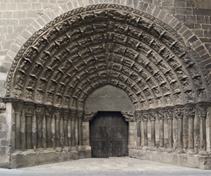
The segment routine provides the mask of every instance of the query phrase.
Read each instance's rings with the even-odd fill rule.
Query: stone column
[[[50,107],[46,107],[45,115],[46,119],[46,138],[47,148],[52,148],[52,133],[51,131],[52,127],[51,122],[52,124],[52,116],[51,118],[52,114],[52,108]]]
[[[68,119],[69,115],[69,111],[67,110],[63,112],[63,131],[64,141],[64,145],[66,148],[69,144],[68,139],[68,121],[69,117]],[[70,141],[70,147],[71,145],[71,139]],[[70,133],[71,135],[71,131],[70,129]]]
[[[32,147],[34,150],[37,149],[37,122],[36,109],[33,110],[32,123]]]
[[[149,119],[151,122],[151,150],[155,149],[155,123],[156,115],[154,111],[151,111],[149,114]]]
[[[59,138],[61,148],[63,149],[64,147],[64,125],[63,127],[64,121],[64,111],[66,110],[62,109],[61,112],[60,117],[61,115],[60,120],[59,127],[60,131],[59,129],[60,136],[60,140]]]
[[[198,110],[196,107],[196,111],[194,119],[194,152],[197,153],[199,152],[200,140],[200,130],[199,119]]]
[[[26,130],[26,149],[32,149],[32,119],[34,112],[34,108],[33,104],[28,103],[24,106],[25,110],[25,114]]]
[[[21,112],[23,107],[22,103],[15,102],[14,104],[13,102],[13,106],[15,113],[14,111],[15,115],[15,149],[21,149],[21,132],[20,134],[21,126]]]
[[[80,110],[77,111],[78,125],[78,145],[81,146],[83,145],[82,140],[83,136],[82,138],[82,122],[84,114],[83,110],[78,111]]]
[[[136,111],[135,113],[135,117],[137,120],[137,146],[140,147],[141,145],[141,118],[142,120],[141,112],[140,111]]]
[[[148,114],[149,113],[145,112],[143,114],[143,121],[144,135],[143,133],[144,139],[144,145],[143,149],[147,149],[148,147],[148,138],[147,129],[148,125],[147,127],[148,119]]]
[[[175,117],[177,120],[177,133],[178,131],[177,140],[177,144],[178,152],[181,152],[183,147],[183,122],[184,108],[182,106],[179,106],[175,107]]]
[[[188,148],[189,152],[191,152],[192,154],[194,147],[194,125],[195,109],[195,105],[193,104],[187,104],[185,108],[185,115],[188,120]]]
[[[164,113],[164,148],[167,148],[168,146],[168,124],[167,115],[167,111],[165,108]]]
[[[71,144],[72,150],[75,150],[76,148],[76,133],[75,135],[76,123],[77,114],[76,110],[72,109],[71,112]]]
[[[55,114],[54,113],[56,112],[55,109],[52,109],[51,120],[51,136],[52,144],[52,148],[55,148],[56,147],[55,138]]]
[[[167,113],[168,128],[168,148],[171,149],[173,148],[173,108],[168,108]]]
[[[160,128],[158,129],[160,129],[159,133],[160,131],[159,136],[159,147],[162,148],[164,147],[164,111],[160,109],[160,110],[157,111],[158,116],[160,123]]]
[[[206,122],[207,110],[207,106],[202,103],[197,105],[199,119],[200,121],[200,154],[207,154],[206,151]]]
[[[44,114],[44,107],[42,106],[37,106],[36,109],[36,120],[37,136],[37,148],[41,148],[43,147],[42,143],[43,137],[43,126],[44,122],[43,124]]]
[[[55,121],[55,147],[61,147],[60,142],[60,124],[61,114],[60,109],[56,109],[54,113]]]

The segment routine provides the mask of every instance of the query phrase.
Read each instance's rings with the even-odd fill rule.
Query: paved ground
[[[151,176],[157,175],[162,176],[168,176],[166,175],[175,176],[187,176],[185,175],[194,176],[211,176],[211,171],[195,169],[191,168],[177,166],[149,161],[144,160],[140,160],[132,158],[127,157],[116,158],[102,159],[94,159],[96,158],[76,160],[71,161],[52,164],[49,164],[31,167],[16,169],[10,169],[12,170],[4,169],[0,169],[0,176],[59,176],[83,176],[87,175],[92,176]]]

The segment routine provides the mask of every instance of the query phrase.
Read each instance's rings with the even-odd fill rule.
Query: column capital
[[[45,107],[42,105],[36,105],[36,107],[35,111],[37,116],[42,117],[44,115],[45,111]]]
[[[64,119],[64,121],[67,121],[68,120],[68,116],[70,112],[69,109],[65,109],[62,111],[62,115]]]
[[[83,110],[77,110],[77,117],[82,120],[83,120],[84,112]]]
[[[141,121],[142,119],[142,112],[140,111],[135,111],[134,113],[135,115],[135,119],[136,117],[137,121]]]
[[[159,120],[164,120],[166,118],[166,114],[167,110],[165,109],[158,109],[156,110]]]
[[[77,110],[75,109],[71,109],[70,111],[71,117],[70,117],[72,121],[75,121],[77,118]]]
[[[34,108],[35,108],[33,103],[32,103],[26,102],[28,103],[24,103],[25,115],[28,116],[32,116],[34,112]]]
[[[148,119],[151,121],[155,121],[156,119],[156,111],[152,110],[150,112],[149,110]]]
[[[166,107],[166,115],[167,119],[168,119],[172,120],[173,118],[174,108],[172,107]]]
[[[45,109],[45,116],[48,118],[50,118],[52,113],[53,113],[53,108],[50,106],[46,106]]]
[[[142,121],[147,122],[148,122],[148,118],[149,116],[147,111],[143,111],[142,114]]]
[[[134,112],[125,112],[121,111],[121,113],[125,119],[125,121],[132,122],[136,121],[135,117],[134,116]]]
[[[56,120],[60,120],[61,115],[60,117],[61,112],[61,109],[59,108],[55,108],[54,111],[54,116]]]
[[[89,111],[85,111],[84,113],[84,117],[83,121],[88,122],[94,118],[94,116],[98,115],[97,114],[97,110],[96,112]]]
[[[185,106],[185,116],[188,118],[194,118],[195,116],[195,110],[196,112],[195,104],[188,104],[186,105]]]
[[[207,113],[207,109],[211,104],[208,102],[199,102],[198,104],[197,102],[196,108],[198,112],[199,118],[206,118]]]
[[[175,106],[174,110],[175,114],[175,118],[178,119],[182,119],[184,115],[184,106]]]

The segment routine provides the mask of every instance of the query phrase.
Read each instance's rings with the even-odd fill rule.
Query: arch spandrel
[[[51,23],[54,25],[47,25],[43,30],[39,31],[39,37],[30,39],[31,43],[25,50],[16,68],[13,85],[9,96],[14,96],[18,98],[25,96],[23,100],[32,101],[36,101],[61,106],[64,98],[70,102],[75,90],[78,90],[77,86],[79,82],[83,82],[90,73],[98,71],[96,60],[90,68],[89,63],[100,54],[105,55],[102,59],[102,67],[106,67],[105,71],[116,71],[121,74],[127,76],[126,83],[134,91],[136,96],[141,92],[145,95],[143,100],[137,100],[156,106],[161,102],[168,102],[172,105],[182,100],[182,103],[191,102],[197,102],[202,93],[206,98],[205,91],[206,85],[202,74],[200,74],[199,69],[196,63],[186,51],[185,46],[181,39],[172,28],[165,29],[160,21],[149,15],[132,9],[128,14],[129,8],[125,7],[109,5],[105,5],[98,9],[93,9],[89,7],[80,9],[74,14],[69,12],[61,16],[59,22],[58,18]],[[108,56],[115,55],[115,59],[120,58],[119,63]],[[139,87],[142,81],[146,86]],[[102,22],[102,15],[107,19]],[[84,70],[82,75],[78,74]],[[129,83],[131,79],[133,84]],[[70,91],[70,95],[66,94]]]

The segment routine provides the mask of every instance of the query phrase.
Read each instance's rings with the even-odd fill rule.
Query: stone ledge
[[[165,152],[153,151],[143,150],[129,149],[129,156],[131,157],[145,160],[149,160],[159,162],[171,164],[188,167],[194,168],[198,168],[206,170],[207,169],[211,169],[211,156],[207,156],[195,155],[185,154],[171,153]]]
[[[64,161],[80,159],[85,158],[90,158],[91,156],[91,150],[85,150],[75,151],[63,152],[49,151],[43,150],[45,151],[41,152],[38,153],[32,150],[26,150],[28,151],[20,152],[22,151],[17,151],[11,155],[11,168],[15,168],[31,166],[39,165],[44,164],[60,162],[64,162]]]

